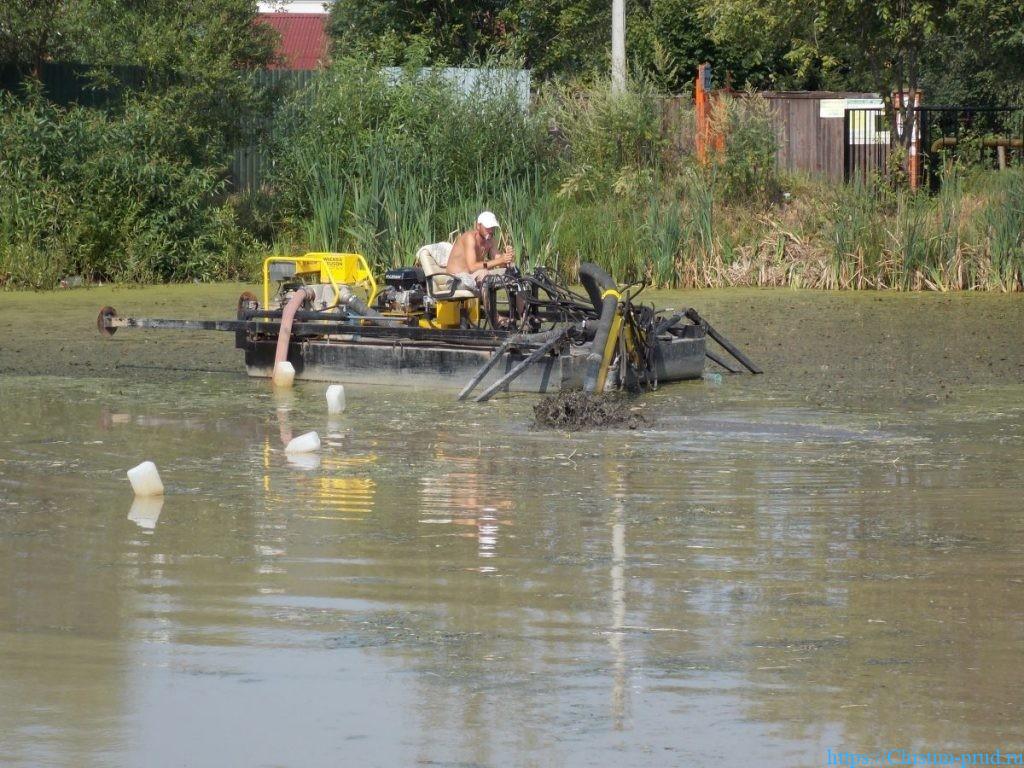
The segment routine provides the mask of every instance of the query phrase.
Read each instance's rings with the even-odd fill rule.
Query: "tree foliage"
[[[906,87],[921,87],[940,99],[1009,101],[1024,90],[1024,5],[1015,0],[709,0],[630,0],[627,4],[627,55],[634,67],[667,91],[688,91],[698,63],[711,62],[719,84],[729,81],[734,87],[872,90],[887,93]],[[608,69],[610,48],[610,6],[609,0],[492,0],[471,4],[409,0],[339,0],[332,8],[332,33],[337,51],[369,50],[388,63],[402,63],[423,54],[431,61],[458,65],[475,62],[488,55],[513,53],[540,77],[587,74]]]
[[[227,161],[240,140],[244,115],[263,112],[264,99],[249,73],[271,60],[275,33],[255,23],[256,5],[252,0],[21,0],[0,5],[0,64],[9,83],[12,73],[24,76],[20,88],[0,96],[0,252],[0,283],[52,286],[60,275],[77,274],[96,279],[209,279],[240,274],[257,245],[239,227],[233,209],[225,203]],[[74,71],[84,71],[93,89],[105,95],[102,108],[53,102],[32,75],[56,63],[75,65]]]

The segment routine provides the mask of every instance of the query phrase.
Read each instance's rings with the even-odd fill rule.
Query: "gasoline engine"
[[[424,271],[418,267],[399,267],[387,271],[384,276],[384,286],[378,293],[374,305],[374,309],[383,314],[387,313],[409,315],[423,311],[426,296]]]

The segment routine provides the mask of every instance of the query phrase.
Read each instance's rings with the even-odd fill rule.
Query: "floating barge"
[[[96,325],[108,337],[121,328],[232,331],[250,377],[274,378],[282,363],[289,364],[296,380],[380,384],[461,391],[460,400],[480,386],[479,401],[501,391],[552,393],[574,390],[645,389],[664,383],[701,378],[708,358],[734,373],[740,370],[707,349],[709,335],[752,372],[761,372],[691,308],[668,315],[637,304],[599,268],[584,264],[580,271],[586,297],[558,285],[541,270],[528,277],[514,272],[476,294],[420,256],[423,269],[394,269],[385,276],[385,287],[380,291],[363,258],[356,254],[307,254],[302,257],[273,257],[264,263],[264,301],[248,293],[240,297],[235,320],[181,320],[122,317],[111,307],[101,309]],[[277,283],[276,296],[271,300],[271,284]]]
[[[485,387],[507,374],[529,357],[536,347],[526,342],[517,347],[499,351],[507,336],[476,335],[468,332],[457,339],[450,338],[451,332],[436,332],[432,335],[418,334],[418,338],[367,335],[364,328],[352,332],[296,339],[289,344],[287,358],[294,365],[296,378],[323,382],[386,384],[458,390],[497,353],[501,358],[478,384]],[[508,391],[547,393],[584,388],[585,375],[591,344],[583,344],[542,356],[508,384]],[[654,364],[657,382],[668,382],[700,378],[706,365],[705,334],[699,326],[689,325],[683,334],[658,341]],[[274,371],[276,342],[271,332],[248,334],[244,345],[246,370],[250,376],[271,377]],[[614,388],[633,385],[632,381],[621,381],[617,369],[609,376],[607,386]]]

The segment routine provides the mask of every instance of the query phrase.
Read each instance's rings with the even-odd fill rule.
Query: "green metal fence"
[[[271,169],[272,159],[260,143],[236,148],[233,155],[229,173],[231,183],[235,191],[242,192],[258,189],[265,183]],[[287,95],[307,86],[318,76],[319,72],[310,70],[264,70],[257,75],[257,82],[261,85],[274,90],[273,106],[270,114],[258,118],[256,124],[245,126],[248,135],[263,135],[273,121],[273,109],[280,104]]]

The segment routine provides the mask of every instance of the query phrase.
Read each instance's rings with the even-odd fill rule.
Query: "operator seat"
[[[453,244],[448,242],[440,242],[421,247],[417,252],[416,256],[426,279],[426,288],[428,296],[437,301],[458,300],[476,298],[480,295],[475,289],[471,289],[458,278],[445,272],[445,269]]]

